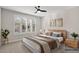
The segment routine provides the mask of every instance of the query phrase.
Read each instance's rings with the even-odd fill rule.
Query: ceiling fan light
[[[40,11],[37,12],[40,13]]]

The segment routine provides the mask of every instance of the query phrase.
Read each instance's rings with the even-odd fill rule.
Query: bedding
[[[46,38],[38,36],[31,36],[34,38],[41,41],[47,42],[48,46],[49,44],[50,49],[55,49],[57,46],[56,40],[50,39],[51,38]]]
[[[61,36],[63,37],[64,40],[62,41],[64,42],[66,38],[67,40],[67,31],[62,29],[63,30],[52,29],[48,29],[48,32],[46,34],[50,36],[52,36],[53,31],[54,32],[59,32],[57,33],[61,32]]]
[[[55,37],[44,35],[33,35],[23,38],[23,40],[22,40],[24,45],[29,48],[32,52],[37,52],[37,53],[41,52],[42,53],[47,53],[52,51],[50,50],[57,48],[58,47],[59,49],[60,43],[63,39],[62,37]]]
[[[29,37],[22,38],[24,39],[22,40],[25,46],[27,47],[29,46],[29,49],[33,52],[34,52],[37,53],[35,52],[40,53],[38,52],[45,53],[49,53],[50,51],[50,49],[47,43],[48,42],[41,41],[36,39],[31,36]],[[28,46],[27,46],[27,45],[28,45]]]
[[[22,43],[24,46],[28,48],[31,52],[36,52],[34,53],[39,52],[43,52],[40,50],[40,46],[34,42],[26,38],[23,38]]]
[[[41,35],[43,34],[39,35],[39,37],[49,38],[55,40],[59,40],[57,41],[61,42],[63,41],[63,37],[56,37],[45,35]]]
[[[43,37],[44,38],[48,40],[50,39],[55,41],[57,43],[55,44],[54,42],[53,46],[54,44],[53,48],[57,48],[55,47],[59,48],[61,46],[61,42],[63,42],[63,37],[55,37],[44,35],[39,35],[39,37]],[[48,38],[49,39],[47,39],[47,38]]]
[[[62,33],[60,32],[52,32],[52,36],[55,37],[62,37]]]

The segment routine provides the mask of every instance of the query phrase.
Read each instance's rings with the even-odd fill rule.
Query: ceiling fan
[[[40,6],[36,6],[38,7],[35,7],[36,11],[35,13],[40,12],[48,12],[45,10],[40,9]]]

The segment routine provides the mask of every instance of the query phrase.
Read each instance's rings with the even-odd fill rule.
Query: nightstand
[[[79,48],[79,40],[75,39],[66,39],[65,41],[65,45],[73,48]]]

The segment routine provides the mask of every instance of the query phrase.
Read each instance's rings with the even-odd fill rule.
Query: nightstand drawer
[[[71,39],[67,39],[65,42],[65,46],[66,45],[73,48],[78,48],[78,40]]]

